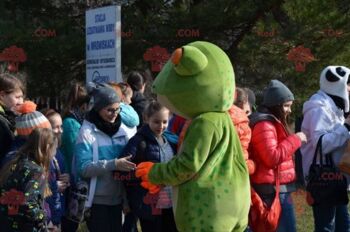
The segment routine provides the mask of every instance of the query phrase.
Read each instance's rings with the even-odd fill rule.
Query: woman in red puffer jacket
[[[294,183],[295,179],[295,173],[293,157],[296,150],[300,147],[303,142],[306,142],[306,137],[304,133],[300,132],[293,134],[288,130],[287,117],[291,112],[291,108],[294,98],[293,94],[284,84],[277,80],[272,80],[269,85],[264,91],[264,98],[262,104],[256,113],[252,114],[250,118],[250,125],[252,129],[252,135],[249,150],[249,155],[256,165],[256,169],[254,173],[251,177],[251,185],[265,203],[269,206],[271,205],[275,196],[275,186],[277,167],[279,167],[280,193],[280,199],[282,208],[282,212],[280,217],[277,231],[292,232],[296,232],[295,219],[293,204],[290,193],[296,190]]]

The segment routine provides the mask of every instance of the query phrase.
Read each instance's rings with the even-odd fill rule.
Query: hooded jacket
[[[337,107],[333,100],[324,91],[320,90],[312,96],[309,100],[304,103],[303,108],[303,116],[304,114],[301,130],[306,134],[308,142],[301,147],[304,177],[307,177],[319,137],[324,134],[322,141],[323,154],[332,153],[335,164],[338,164],[345,149],[350,136],[349,132],[344,125],[345,120],[343,111]]]

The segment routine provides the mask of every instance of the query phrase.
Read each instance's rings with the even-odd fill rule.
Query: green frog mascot
[[[197,41],[176,49],[155,80],[151,90],[156,93],[159,101],[173,112],[193,121],[188,128],[182,145],[177,155],[167,163],[158,163],[144,162],[139,164],[136,171],[136,176],[142,179],[141,185],[152,193],[157,193],[163,185],[173,185],[173,206],[177,230],[181,232],[228,232],[235,231],[240,232],[246,229],[250,204],[250,188],[249,177],[239,139],[230,117],[227,112],[233,102],[235,84],[233,67],[227,55],[217,46],[209,42]]]

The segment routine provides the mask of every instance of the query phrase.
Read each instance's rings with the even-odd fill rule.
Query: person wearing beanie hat
[[[8,151],[0,162],[0,168],[14,158],[15,152],[26,142],[28,137],[34,129],[39,128],[47,128],[51,129],[50,123],[46,117],[40,112],[36,110],[37,105],[31,101],[26,101],[16,108],[17,112],[20,115],[15,118],[15,126],[17,134],[14,139]]]
[[[303,173],[307,179],[314,154],[315,148],[320,137],[322,135],[322,143],[325,153],[331,153],[334,163],[338,166],[348,142],[350,138],[350,117],[345,118],[345,113],[349,112],[349,95],[350,85],[349,81],[350,69],[346,67],[334,65],[324,68],[320,75],[320,89],[305,102],[303,106],[303,119],[301,129],[308,137],[308,142],[302,146],[300,150],[302,155]],[[312,206],[315,226],[315,231],[332,231],[340,229],[342,231],[350,231],[350,219],[347,205],[327,206]],[[349,184],[349,176],[346,176]]]
[[[293,156],[296,151],[306,139],[306,134],[299,132],[294,134],[290,133],[289,126],[287,120],[291,112],[291,107],[293,103],[294,97],[293,93],[281,82],[277,80],[271,80],[269,84],[264,91],[262,104],[258,108],[250,117],[250,126],[252,130],[251,142],[250,143],[249,155],[256,165],[255,172],[251,175],[252,193],[252,199],[261,199],[269,208],[275,197],[276,178],[279,178],[280,186],[280,192],[279,194],[282,211],[277,226],[277,231],[296,232],[296,223],[292,198],[291,193],[296,190],[295,181],[295,172]]]
[[[121,231],[122,225],[122,209],[127,207],[127,203],[123,183],[119,180],[114,180],[112,173],[117,170],[122,171],[128,171],[136,169],[136,165],[129,161],[130,157],[119,158],[124,148],[128,141],[136,132],[136,127],[130,128],[125,125],[121,120],[120,111],[120,98],[115,90],[106,84],[101,84],[89,83],[87,89],[92,99],[92,106],[81,126],[74,150],[73,161],[74,165],[72,169],[77,182],[83,180],[89,180],[90,186],[89,197],[84,205],[90,208],[90,215],[86,220],[89,231],[103,231],[108,232],[117,231]]]
[[[267,107],[270,107],[282,104],[288,101],[294,101],[294,96],[292,92],[288,89],[288,87],[278,80],[271,80],[268,86],[264,91],[263,96],[263,100],[262,104]]]
[[[92,107],[96,112],[100,111],[103,108],[111,104],[118,102],[118,103],[121,101],[120,98],[113,88],[104,83],[102,84],[98,84],[91,82],[87,85],[87,89],[89,93],[92,97],[93,106]]]
[[[16,117],[15,121],[16,121],[15,125],[16,129],[18,135],[26,136],[30,134],[35,128],[51,128],[51,126],[49,120],[40,112],[35,110],[37,105],[34,102],[30,101],[25,101],[18,109],[17,111],[21,114],[20,116]]]

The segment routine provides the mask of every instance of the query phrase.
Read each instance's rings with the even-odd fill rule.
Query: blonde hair
[[[54,134],[51,129],[45,128],[35,128],[29,136],[26,142],[16,153],[14,159],[7,163],[0,171],[0,187],[2,187],[6,182],[11,174],[13,168],[18,162],[21,158],[26,157],[33,159],[36,164],[43,168],[45,179],[45,184],[44,197],[50,196],[51,192],[48,186],[48,180],[49,168],[52,154],[47,153],[52,150],[57,144],[57,138]]]

